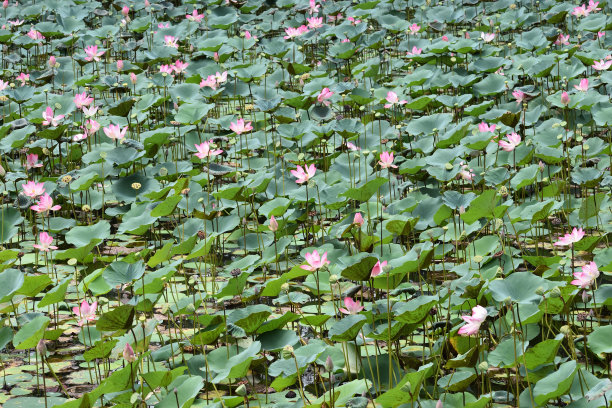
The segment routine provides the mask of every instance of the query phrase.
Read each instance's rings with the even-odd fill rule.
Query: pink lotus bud
[[[354,217],[354,221],[352,222],[355,224],[359,224],[357,225],[362,226],[364,223],[365,222],[361,214],[362,213],[356,213]]]
[[[145,5],[145,9],[146,8],[151,6],[149,0],[145,0],[144,5]]]
[[[130,363],[136,360],[136,357],[133,349],[129,343],[126,343],[126,344],[123,351],[123,358],[129,363]]]
[[[570,100],[570,98],[567,92],[565,91],[564,91],[561,96],[561,103],[566,106],[569,104]]]
[[[333,371],[334,367],[333,360],[332,362],[331,356],[328,356],[325,362],[325,367],[328,372],[329,372]]]
[[[8,9],[9,4],[8,0],[4,0],[2,4],[2,7],[6,9],[7,7]]]
[[[130,74],[130,79],[133,84],[136,84],[137,80],[137,76],[132,71]]]
[[[122,9],[122,12],[123,16],[127,17],[129,14],[129,8],[128,6],[124,6]]]
[[[117,71],[121,71],[123,69],[124,65],[123,61],[121,60],[117,60],[116,63],[117,67]]]
[[[276,232],[278,229],[278,223],[275,218],[274,216],[271,216],[268,227],[272,232]]]
[[[219,57],[218,52],[215,52],[214,55],[214,60],[217,62],[219,62]]]
[[[55,68],[56,62],[56,57],[54,56],[50,56],[49,59],[48,63],[49,67],[53,68],[54,66]]]

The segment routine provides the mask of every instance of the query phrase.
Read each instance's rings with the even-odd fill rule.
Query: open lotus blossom
[[[164,65],[160,65],[159,70],[160,73],[165,74],[163,73],[170,75],[175,71],[175,69],[174,65],[162,64]]]
[[[581,228],[578,229],[574,227],[571,233],[566,234],[562,237],[558,241],[554,243],[554,245],[561,246],[569,246],[573,244],[574,243],[578,242],[584,237],[585,233]]]
[[[361,150],[359,147],[354,144],[350,142],[346,142],[346,146],[352,151],[356,151]]]
[[[514,151],[515,147],[519,145],[521,141],[521,136],[514,132],[510,133],[512,134],[507,134],[506,137],[508,140],[508,142],[501,140],[498,143],[499,145],[504,151],[509,152]]]
[[[407,52],[407,54],[405,55],[409,56],[420,55],[422,53],[422,49],[415,46],[413,46],[412,50]]]
[[[554,43],[556,45],[569,45],[569,33],[568,35],[564,35],[561,33],[560,33],[557,39]]]
[[[462,319],[467,323],[459,329],[458,334],[465,336],[469,336],[477,334],[479,330],[481,325],[485,320],[488,315],[487,310],[483,307],[477,304],[472,310],[472,316],[461,316]]]
[[[222,73],[221,73],[217,71],[215,74],[215,79],[219,85],[220,84],[223,83],[227,81],[227,76],[228,72],[226,71],[225,71]]]
[[[73,141],[75,142],[79,142],[88,138],[88,133],[86,129],[82,127],[80,128],[83,129],[82,133],[80,133],[73,135]]]
[[[170,23],[168,22],[163,23],[162,21],[162,23],[158,23],[158,27],[159,29],[163,29],[170,28]]]
[[[248,132],[253,130],[252,123],[253,122],[245,122],[244,119],[240,118],[235,122],[231,122],[230,125],[230,129],[234,132],[239,135],[243,133]]]
[[[316,4],[316,0],[309,0],[309,14],[311,14],[311,15],[319,12],[319,10],[320,6]]]
[[[285,31],[287,35],[282,38],[286,39],[291,39],[302,35],[309,32],[309,31],[306,25],[302,25],[299,27],[295,28],[291,27],[285,28]]]
[[[312,17],[306,19],[308,22],[308,27],[312,29],[321,28],[323,25],[323,17]]]
[[[320,255],[316,249],[311,253],[306,253],[305,258],[308,265],[301,265],[300,268],[309,271],[314,271],[323,267],[331,263],[327,259],[327,252]]]
[[[478,124],[478,128],[479,132],[494,132],[496,125],[494,124],[490,125],[486,123],[484,121]]]
[[[45,193],[44,183],[38,183],[32,180],[25,183],[22,185],[23,193],[27,196],[31,198],[34,198],[39,196]]]
[[[343,18],[342,14],[340,13],[336,14],[338,15],[328,15],[327,17],[328,21],[332,22],[339,21]]]
[[[594,63],[592,66],[593,69],[600,71],[606,70],[612,66],[612,59],[607,59],[605,60],[603,59],[599,61],[594,61]]]
[[[330,106],[331,101],[328,100],[335,94],[328,88],[326,87],[322,89],[317,98],[318,102],[322,103],[326,106]]]
[[[590,14],[590,10],[588,10],[584,3],[580,6],[574,7],[574,8],[571,14],[575,16],[576,17],[584,17],[589,15]]]
[[[459,172],[459,177],[464,180],[468,181],[472,181],[475,175],[473,171],[473,169],[469,169],[467,164],[465,164],[462,162],[460,162],[461,169]]]
[[[393,152],[390,153],[385,151],[380,154],[379,159],[380,159],[378,163],[383,169],[388,168],[396,168],[399,167],[393,164],[394,158]]]
[[[579,84],[580,85],[574,85],[574,88],[579,91],[585,92],[588,91],[589,87],[589,82],[588,78],[582,78]]]
[[[414,23],[413,24],[409,26],[409,34],[413,35],[417,34],[420,30],[421,28],[418,24]]]
[[[30,208],[38,213],[46,213],[50,211],[56,211],[62,208],[60,205],[53,205],[53,200],[48,193],[44,193],[39,199],[37,204],[30,207]]]
[[[224,151],[220,149],[211,149],[210,146],[211,142],[212,144],[212,140],[208,141],[206,141],[200,144],[195,144],[196,150],[197,148],[198,153],[195,153],[195,156],[201,159],[203,159],[221,154]]]
[[[40,251],[47,252],[51,251],[59,248],[50,244],[53,242],[53,238],[46,232],[41,232],[39,235],[39,240],[40,244],[34,244],[33,247],[40,250]]]
[[[216,79],[214,75],[209,75],[206,79],[202,79],[199,85],[201,89],[202,88],[205,87],[209,87],[213,89],[216,89],[218,85]]]
[[[6,89],[9,85],[9,82],[6,82],[2,80],[0,80],[0,91],[2,91]]]
[[[365,222],[361,213],[359,212],[354,215],[353,225],[354,224],[356,224],[360,226],[361,228]]]
[[[569,94],[565,91],[563,91],[560,100],[562,104],[566,106],[569,104],[570,100]]]
[[[98,52],[98,46],[96,45],[90,45],[84,49],[86,55],[85,60],[88,61],[100,61],[100,57],[106,52],[102,50]]]
[[[589,0],[588,6],[587,9],[590,12],[594,12],[599,11],[602,9],[598,7],[599,2],[596,2],[592,0]]]
[[[122,354],[123,357],[126,362],[131,363],[137,360],[135,353],[133,349],[129,343],[126,343],[123,351]]]
[[[487,43],[492,41],[495,37],[495,34],[493,33],[487,33],[481,32],[481,39],[485,42]]]
[[[350,39],[346,38],[345,38],[341,40],[341,43],[350,43]]]
[[[174,48],[178,48],[178,38],[177,38],[173,36],[166,35],[165,37],[164,35],[164,40],[165,46],[171,47]]]
[[[88,117],[94,117],[100,107],[94,106],[91,107],[83,107],[82,110],[85,116]]]
[[[15,27],[20,26],[25,22],[25,20],[21,20],[18,19],[14,20],[8,20],[8,23]]]
[[[573,276],[577,279],[571,281],[571,284],[575,285],[581,288],[585,289],[593,285],[600,274],[596,263],[591,261],[591,262],[583,266],[581,272],[574,272]]]
[[[383,261],[381,264],[380,259],[374,266],[371,271],[371,277],[373,278],[379,275],[383,272],[383,268],[387,265],[387,261]]]
[[[90,119],[86,121],[85,125],[85,129],[86,129],[88,134],[91,135],[92,135],[97,132],[100,128],[100,124],[96,121],[92,119]]]
[[[291,174],[297,178],[296,183],[301,184],[307,181],[315,175],[316,171],[316,167],[312,163],[309,167],[305,165],[303,169],[299,164],[295,170],[290,170]]]
[[[61,121],[64,117],[64,115],[62,115],[54,116],[54,113],[52,108],[51,107],[47,107],[45,111],[41,114],[44,120],[42,123],[43,125],[48,126],[50,125],[54,127],[58,126],[59,121]]]
[[[186,19],[190,21],[194,21],[200,23],[204,17],[206,15],[202,14],[198,14],[198,10],[194,9],[192,14],[191,15],[189,14],[186,15]]]
[[[279,226],[278,223],[273,215],[270,218],[268,227],[272,232],[276,232],[277,231]]]
[[[34,29],[31,29],[27,34],[27,36],[34,40],[42,40],[46,38],[39,32]]]
[[[245,39],[252,39],[257,40],[258,37],[251,34],[250,31],[246,30],[244,33]]]
[[[31,75],[21,72],[15,79],[21,82],[21,86],[24,86],[27,81],[28,83],[30,76]]]
[[[183,73],[189,65],[189,63],[186,63],[179,60],[176,60],[175,64],[173,65],[175,73],[179,74]]]
[[[38,155],[36,154],[28,154],[26,157],[26,164],[25,166],[26,170],[29,170],[33,168],[43,167],[42,163],[38,163]]]
[[[90,321],[94,321],[96,317],[97,301],[94,301],[91,305],[85,300],[83,300],[80,306],[74,306],[72,310],[75,315],[79,318],[78,323],[79,326],[83,326]]]
[[[516,100],[517,101],[517,105],[520,105],[525,98],[525,93],[519,89],[517,89],[513,91],[512,94]]]
[[[362,21],[353,17],[348,17],[347,20],[349,21],[354,25],[356,25],[360,23]]]
[[[399,100],[398,96],[395,92],[391,91],[388,91],[386,98],[386,99],[388,103],[384,105],[385,108],[389,108],[393,106],[395,104],[403,105],[407,103],[407,100]]]
[[[80,108],[88,106],[93,102],[93,98],[89,97],[85,91],[84,92],[80,94],[76,94],[73,100],[77,108],[78,109],[82,109]]]
[[[345,314],[352,315],[357,314],[363,310],[364,308],[360,303],[359,301],[355,301],[351,298],[349,297],[345,297],[344,302],[345,308],[339,308],[339,311]]]
[[[126,125],[122,130],[119,125],[114,125],[112,124],[107,127],[104,127],[103,130],[107,137],[108,137],[114,140],[119,140],[124,139],[128,127]]]

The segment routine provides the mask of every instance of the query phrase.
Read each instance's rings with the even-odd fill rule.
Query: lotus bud
[[[43,339],[40,339],[36,347],[36,352],[37,350],[38,354],[44,357],[46,355],[47,349],[46,345]]]
[[[359,226],[363,226],[364,222],[365,222],[361,214],[359,212],[355,214],[353,222],[354,224],[358,224]]]
[[[436,407],[434,408],[443,408],[443,405],[442,400],[438,400],[436,404]]]
[[[126,17],[129,15],[129,7],[127,6],[123,6],[122,11],[123,16]]]
[[[122,60],[118,60],[116,61],[117,71],[122,71],[122,70],[124,66],[124,64]]]
[[[55,68],[56,61],[56,57],[54,56],[50,56],[49,59],[48,63],[49,67],[53,68],[54,66]]]
[[[272,215],[270,219],[268,228],[273,232],[276,232],[278,229],[278,223],[273,215]]]
[[[129,363],[130,363],[136,360],[136,357],[133,349],[129,343],[126,343],[126,344],[123,351],[123,358]]]
[[[561,96],[561,103],[566,106],[569,104],[570,100],[570,98],[567,92],[565,91],[564,91]]]
[[[332,372],[334,368],[333,359],[332,361],[331,356],[327,356],[325,363],[325,368],[328,372]]]

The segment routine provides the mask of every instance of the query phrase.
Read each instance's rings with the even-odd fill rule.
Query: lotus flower
[[[422,49],[415,46],[413,46],[412,50],[407,52],[406,56],[412,56],[419,55],[422,53]]]
[[[107,137],[108,137],[114,140],[120,140],[124,138],[128,128],[126,125],[122,130],[119,125],[112,125],[112,124],[107,127],[104,127],[103,130]]]
[[[418,24],[414,23],[413,24],[409,26],[410,33],[411,35],[415,35],[419,32],[421,28]]]
[[[567,106],[569,104],[570,100],[569,94],[565,91],[563,91],[561,97],[561,103],[565,106]]]
[[[558,240],[560,241],[555,242],[554,245],[561,246],[569,246],[573,244],[574,243],[578,242],[584,237],[585,233],[582,229],[583,228],[578,229],[574,227],[571,233],[565,235]]]
[[[98,46],[96,45],[87,46],[84,50],[86,54],[85,60],[88,61],[100,61],[100,56],[104,55],[105,51],[98,51]]]
[[[179,60],[176,60],[175,64],[173,65],[175,73],[179,74],[183,73],[189,65],[189,63],[186,63]]]
[[[598,7],[599,2],[594,2],[593,0],[589,0],[589,3],[587,8],[588,12],[594,12],[599,11],[602,9]]]
[[[312,163],[309,167],[305,165],[303,169],[299,164],[295,170],[290,170],[291,174],[297,178],[296,183],[301,184],[307,181],[314,176],[316,171],[316,167]]]
[[[32,28],[27,34],[27,36],[34,40],[42,40],[46,38],[39,32]]]
[[[160,73],[165,74],[163,73],[170,75],[174,72],[174,65],[162,64],[164,65],[160,65],[159,70]]]
[[[129,363],[131,363],[135,361],[136,360],[136,356],[134,351],[130,344],[126,342],[122,355],[125,361]]]
[[[301,26],[296,28],[291,27],[285,28],[285,31],[287,35],[282,38],[286,39],[291,39],[302,35],[310,31],[308,29],[305,24]]]
[[[44,193],[39,199],[37,204],[30,207],[33,210],[39,213],[46,213],[50,211],[56,211],[62,208],[60,205],[53,205],[53,200],[48,193]]]
[[[212,140],[210,141],[206,141],[200,144],[201,145],[195,144],[196,150],[197,148],[198,153],[195,153],[195,156],[201,159],[207,158],[208,157],[212,157],[220,154],[224,151],[220,149],[215,149],[211,150],[210,147],[211,142],[212,144]]]
[[[27,81],[28,83],[30,76],[31,75],[21,72],[15,79],[21,82],[21,86],[24,86]]]
[[[227,81],[227,76],[228,72],[226,71],[225,71],[222,73],[221,73],[217,71],[215,74],[215,79],[219,85],[220,84],[223,83]]]
[[[569,45],[569,39],[570,35],[564,35],[561,33],[560,33],[557,39],[554,43],[556,45]]]
[[[393,152],[389,153],[390,152],[382,152],[380,155],[380,159],[378,163],[383,169],[388,168],[396,168],[399,167],[393,164],[394,158]]]
[[[49,250],[54,250],[58,248],[57,246],[54,246],[50,244],[53,242],[53,238],[46,232],[41,232],[39,235],[39,240],[40,244],[34,244],[33,247],[40,250],[41,251],[45,252],[49,252]]]
[[[91,135],[92,135],[97,132],[100,128],[100,124],[96,121],[92,119],[90,119],[86,121],[85,128],[86,129],[88,134]]]
[[[275,232],[277,231],[279,226],[278,223],[273,215],[270,218],[269,224],[268,228],[273,232]]]
[[[500,147],[506,152],[510,152],[514,150],[517,145],[521,143],[521,136],[514,132],[506,135],[508,142],[501,140],[498,142]]]
[[[360,212],[356,213],[354,217],[353,224],[356,224],[360,226],[361,228],[365,222]]]
[[[384,105],[385,108],[389,108],[396,104],[402,105],[407,103],[407,100],[402,100],[400,101],[397,94],[396,93],[392,91],[388,91],[386,98],[386,99],[388,103]]]
[[[31,198],[34,198],[41,195],[45,193],[44,183],[38,183],[34,181],[28,181],[28,182],[22,185],[23,193],[27,196]]]
[[[582,272],[574,272],[575,280],[571,281],[571,284],[575,285],[581,288],[585,289],[591,286],[596,280],[599,277],[600,273],[596,264],[596,263],[591,261],[590,263],[582,266]]]
[[[117,60],[116,63],[117,71],[120,72],[122,71],[124,67],[124,63],[123,60]]]
[[[599,61],[594,61],[594,63],[592,66],[593,69],[600,71],[607,70],[612,64],[612,60],[609,59],[605,61],[603,59]]]
[[[335,94],[328,88],[326,87],[321,90],[321,91],[317,98],[318,102],[322,103],[326,106],[330,106],[331,101],[328,100]]]
[[[130,80],[134,86],[137,82],[137,75],[135,73],[131,72],[130,75]]]
[[[252,122],[245,122],[243,118],[239,119],[235,122],[231,122],[230,125],[230,129],[234,132],[239,135],[243,133],[248,132],[253,130],[253,128],[251,125]]]
[[[54,127],[58,126],[59,121],[63,119],[65,115],[61,115],[55,116],[52,108],[51,107],[47,107],[45,111],[42,114],[44,121],[41,123],[46,126],[50,125]]]
[[[38,155],[36,154],[28,154],[26,157],[26,164],[25,166],[26,170],[29,170],[33,168],[43,167],[42,163],[38,163]]]
[[[326,265],[331,263],[327,259],[327,252],[323,253],[323,256],[319,255],[318,251],[316,249],[311,253],[306,253],[305,258],[308,264],[309,265],[301,265],[300,268],[309,271],[314,271],[321,268]]]
[[[577,17],[584,17],[589,15],[590,14],[590,10],[587,9],[584,3],[580,6],[574,7],[574,8],[571,14]]]
[[[97,300],[90,305],[86,300],[83,300],[80,306],[74,306],[72,310],[75,315],[79,317],[78,324],[79,326],[83,326],[89,321],[94,321],[96,317]]]
[[[308,14],[314,14],[319,12],[319,7],[320,7],[315,0],[310,0],[308,3]]]
[[[203,80],[199,83],[200,88],[205,87],[209,87],[213,89],[216,89],[217,87],[217,81],[215,77],[216,76],[210,75],[205,79],[201,79]]]
[[[383,268],[387,265],[387,261],[383,261],[382,264],[379,259],[376,264],[374,266],[371,271],[371,277],[373,278],[379,275],[383,272]]]
[[[489,125],[483,121],[478,126],[478,130],[481,132],[494,132],[496,126],[495,124]]]
[[[323,25],[323,18],[321,17],[313,17],[305,19],[308,21],[308,27],[312,29],[321,28]]]
[[[525,93],[519,89],[517,89],[513,91],[512,94],[516,100],[517,101],[517,105],[520,105],[525,98]]]
[[[487,43],[493,41],[493,40],[495,37],[495,33],[486,33],[482,32],[481,34],[480,32],[480,37],[482,40],[483,41]]]
[[[339,308],[339,311],[345,314],[352,315],[357,314],[365,308],[361,305],[359,301],[353,301],[353,299],[349,297],[345,297],[344,302],[346,308]]]
[[[198,14],[197,10],[195,9],[194,9],[192,14],[191,15],[187,14],[186,17],[187,20],[192,21],[199,23],[201,22],[205,15],[203,14]]]
[[[0,80],[0,91],[2,91],[6,89],[9,85],[9,82],[6,82],[2,80]]]
[[[84,92],[80,94],[76,94],[73,100],[78,110],[79,109],[80,109],[85,106],[85,107],[90,105],[93,101],[93,98],[89,97],[85,91]]]
[[[574,88],[579,91],[585,92],[588,91],[589,87],[589,82],[588,78],[582,78],[579,84],[580,85],[574,85]]]
[[[472,310],[472,316],[462,316],[461,318],[467,323],[459,329],[458,333],[463,336],[469,336],[477,334],[479,330],[481,325],[485,320],[488,315],[487,310],[483,307],[477,304]]]
[[[100,107],[94,106],[90,107],[83,107],[82,110],[84,114],[86,117],[90,117],[94,116],[97,112],[99,108]]]
[[[346,142],[346,146],[352,151],[356,151],[361,150],[359,147],[354,144],[350,142]]]
[[[173,36],[165,35],[164,38],[165,46],[171,47],[174,48],[178,48],[178,44],[177,42],[178,40],[179,39]]]

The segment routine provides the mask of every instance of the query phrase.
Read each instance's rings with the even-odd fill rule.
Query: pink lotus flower
[[[217,71],[215,75],[215,79],[217,82],[218,85],[227,81],[227,71],[225,71],[222,73],[221,73]]]
[[[116,63],[117,71],[119,72],[123,70],[124,66],[124,64],[122,60],[117,60]]]
[[[577,279],[571,281],[571,284],[575,285],[581,288],[585,289],[589,287],[594,284],[600,273],[596,264],[591,261],[590,263],[582,266],[582,272],[574,272],[573,276]]]
[[[499,145],[504,151],[509,152],[514,151],[515,147],[519,145],[521,141],[521,136],[514,132],[510,133],[512,134],[507,134],[506,137],[508,140],[508,142],[501,140],[498,143]]]
[[[612,60],[608,59],[604,61],[604,59],[603,59],[599,61],[594,61],[594,63],[592,66],[593,69],[600,71],[607,70],[612,64]]]
[[[26,170],[29,170],[33,168],[43,167],[42,163],[38,163],[38,155],[36,154],[28,154],[26,157],[26,164],[25,166]]]
[[[95,320],[96,316],[97,300],[90,305],[86,300],[83,300],[80,306],[74,306],[72,310],[75,315],[79,318],[78,323],[79,327],[85,325],[87,322]]]
[[[486,43],[490,42],[495,38],[495,34],[493,33],[487,33],[481,32],[481,39]]]
[[[24,86],[27,81],[28,83],[30,76],[31,75],[21,72],[15,79],[21,82],[21,86]]]
[[[302,25],[302,26],[295,28],[291,27],[285,28],[285,31],[287,35],[282,38],[286,39],[291,39],[302,35],[309,32],[309,31],[306,25]]]
[[[478,126],[479,133],[480,132],[494,132],[496,126],[495,124],[489,125],[483,121]]]
[[[473,169],[469,169],[467,164],[465,164],[462,162],[460,162],[461,169],[459,172],[459,177],[464,180],[468,181],[472,181],[475,175],[473,172]]]
[[[449,40],[448,36],[444,35],[441,37],[442,42],[443,41],[446,42],[450,41]]]
[[[276,232],[277,231],[279,226],[278,223],[273,215],[270,218],[268,227],[272,232]]]
[[[42,124],[47,126],[50,125],[54,127],[58,126],[59,121],[63,119],[65,115],[62,115],[54,116],[54,113],[51,107],[47,107],[45,111],[41,114],[44,120]]]
[[[129,7],[127,6],[123,6],[122,9],[122,14],[124,17],[128,17],[129,13]]]
[[[393,152],[389,153],[390,152],[382,152],[380,155],[380,159],[378,163],[383,169],[388,168],[396,168],[399,167],[393,164],[394,158]]]
[[[601,31],[598,31],[597,35],[599,39],[600,38],[602,37],[605,36],[605,32]]]
[[[11,21],[9,19],[8,23],[15,27],[17,26],[21,26],[25,21],[26,20],[21,20],[18,19]]]
[[[85,106],[85,107],[90,105],[93,101],[93,98],[89,97],[86,93],[85,90],[84,92],[80,94],[76,94],[74,98],[74,102],[78,110],[79,109],[80,109]]]
[[[413,46],[412,50],[407,52],[406,56],[412,56],[419,55],[422,53],[422,49],[415,46]]]
[[[356,213],[354,217],[353,224],[356,224],[360,226],[361,228],[365,222],[360,212]]]
[[[198,14],[197,10],[195,8],[190,16],[188,13],[185,18],[190,21],[196,21],[194,22],[200,23],[204,17],[204,14]]]
[[[323,253],[323,256],[319,255],[318,251],[315,250],[311,253],[306,253],[305,258],[308,264],[309,265],[301,265],[300,268],[309,271],[314,271],[321,268],[330,263],[327,259],[327,252]]]
[[[44,183],[38,183],[34,181],[27,181],[29,182],[22,184],[23,193],[27,196],[31,198],[35,198],[45,193]]]
[[[170,75],[174,72],[174,65],[170,65],[164,64],[165,65],[160,65],[159,70],[160,73],[165,74],[163,73]]]
[[[84,50],[86,54],[85,60],[88,61],[100,61],[100,57],[106,52],[104,51],[98,51],[98,46],[96,45],[87,46]]]
[[[164,23],[158,23],[158,27],[159,29],[163,29],[170,28],[170,23],[168,22]]]
[[[45,252],[49,252],[49,250],[54,250],[58,248],[57,246],[54,246],[50,244],[53,242],[53,238],[46,232],[41,232],[39,235],[39,240],[40,244],[34,244],[33,247],[40,250],[41,251]]]
[[[569,104],[570,100],[569,94],[565,91],[563,91],[561,96],[561,100],[560,100],[562,104],[566,106]]]
[[[599,2],[594,2],[593,0],[589,0],[589,3],[587,9],[588,12],[594,12],[599,11],[602,9],[598,7]]]
[[[349,21],[354,25],[356,25],[360,23],[361,21],[362,20],[356,19],[353,17],[348,17],[347,20]]]
[[[216,79],[214,75],[209,75],[206,79],[202,79],[202,80],[199,85],[201,87],[199,88],[208,87],[215,89],[217,88],[217,83]]]
[[[397,94],[396,93],[392,91],[388,91],[386,98],[387,102],[389,102],[390,103],[384,105],[385,108],[389,108],[396,104],[402,105],[407,103],[407,100],[402,100],[400,101]]]
[[[560,241],[555,242],[554,245],[561,246],[569,246],[573,244],[574,243],[578,242],[584,237],[585,233],[582,229],[583,228],[578,229],[574,227],[571,233],[565,235],[558,240]]]
[[[174,65],[174,71],[178,74],[180,74],[184,72],[189,65],[189,63],[186,63],[179,60],[177,60]]]
[[[560,33],[557,39],[554,43],[556,45],[569,45],[569,34],[564,36],[562,33]]]
[[[343,17],[341,13],[336,14],[338,15],[328,15],[327,17],[330,22],[340,21]]]
[[[210,149],[210,144],[212,143],[212,139],[211,141],[206,141],[200,144],[201,145],[195,144],[196,150],[197,148],[198,153],[195,153],[195,156],[201,159],[204,159],[208,157],[212,157],[220,154],[224,151],[220,149]]]
[[[356,151],[361,150],[359,147],[354,144],[350,142],[346,142],[346,146],[352,151]]]
[[[387,261],[383,261],[382,263],[379,261],[377,261],[377,262],[374,266],[371,271],[371,277],[373,278],[379,275],[383,272],[383,268],[387,265]]]
[[[319,5],[317,5],[315,0],[309,0],[309,14],[311,14],[311,15],[319,12]]]
[[[587,9],[584,3],[580,6],[574,7],[574,8],[571,14],[577,17],[584,17],[589,15],[590,14],[590,10]]]
[[[92,135],[97,132],[100,128],[100,124],[96,121],[92,119],[90,119],[86,121],[85,128],[86,129],[88,134],[91,135]]]
[[[178,40],[179,39],[173,36],[165,35],[164,38],[165,46],[166,46],[179,49],[178,48],[178,44],[177,42]]]
[[[245,122],[243,118],[239,119],[235,122],[231,122],[230,125],[230,129],[234,132],[239,135],[243,133],[248,132],[253,130],[253,127],[251,126],[252,122]]]
[[[29,37],[34,40],[42,40],[46,38],[39,32],[32,28],[27,34],[28,36]]]
[[[584,78],[580,81],[579,85],[574,85],[574,88],[579,91],[585,92],[588,91],[589,87],[589,82],[588,78]]]
[[[312,163],[309,167],[305,165],[303,169],[299,164],[295,170],[290,170],[291,174],[297,178],[296,183],[301,184],[308,181],[310,178],[314,177],[316,171],[316,167]]]
[[[130,75],[130,80],[134,86],[137,82],[137,75],[135,73],[131,72]]]
[[[85,116],[88,117],[94,117],[100,107],[94,106],[91,107],[83,107],[82,110]]]
[[[525,98],[525,93],[519,89],[517,89],[513,91],[512,94],[515,98],[517,102],[517,105],[520,105]]]
[[[346,307],[347,308],[339,308],[339,311],[345,314],[352,315],[357,314],[365,308],[361,305],[359,301],[353,301],[353,299],[349,297],[344,298],[344,303]]]
[[[129,343],[126,343],[122,355],[125,361],[129,363],[136,361],[136,357],[135,353],[133,349]]]
[[[308,21],[308,27],[312,29],[321,28],[323,25],[323,18],[321,17],[313,17],[305,19]]]
[[[2,4],[2,6],[4,9],[8,8],[9,4],[9,1],[8,0],[4,0]]]
[[[479,330],[481,325],[485,320],[488,315],[487,310],[483,307],[477,304],[472,310],[472,316],[461,316],[462,319],[467,323],[459,329],[458,334],[465,336],[469,336],[477,334]]]
[[[88,132],[82,127],[80,128],[84,130],[82,131],[84,132],[73,135],[73,141],[75,142],[79,142],[88,138]]]
[[[251,31],[246,30],[244,33],[245,39],[252,39],[257,40],[258,37],[257,36],[253,36],[250,32]]]
[[[6,82],[2,80],[0,80],[0,91],[2,91],[6,89],[9,85],[9,82]]]
[[[46,213],[50,211],[56,211],[62,208],[60,205],[53,205],[53,200],[49,194],[45,193],[39,198],[39,200],[37,204],[30,207],[30,208],[38,213]]]
[[[122,130],[119,125],[112,125],[112,124],[107,127],[104,127],[103,130],[107,137],[108,137],[114,140],[119,140],[124,139],[128,127],[126,125]]]
[[[413,35],[417,34],[420,30],[421,28],[418,24],[414,23],[410,26],[409,27],[410,32],[409,34]]]
[[[328,100],[335,94],[329,89],[330,88],[324,87],[320,93],[317,98],[318,102],[322,103],[326,106],[330,106],[331,101]]]

